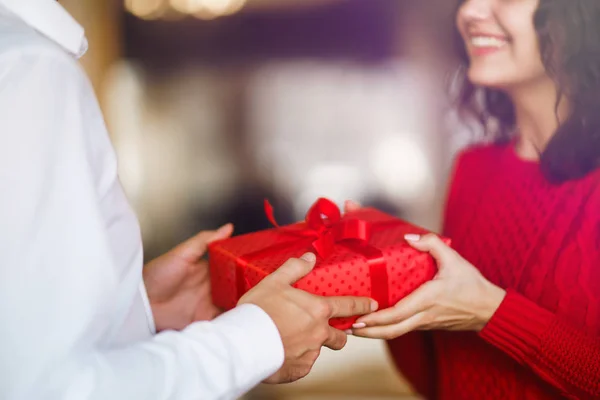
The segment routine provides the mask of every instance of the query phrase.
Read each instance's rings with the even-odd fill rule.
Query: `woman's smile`
[[[497,53],[502,50],[506,49],[509,43],[509,40],[507,36],[483,32],[477,31],[479,32],[470,32],[467,43],[468,50],[470,55],[478,57]]]

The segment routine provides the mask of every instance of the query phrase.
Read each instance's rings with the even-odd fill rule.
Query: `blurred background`
[[[454,2],[441,0],[59,0],[85,28],[91,49],[82,60],[99,97],[119,157],[121,180],[141,222],[147,260],[157,256],[197,232],[233,221],[239,234],[269,227],[261,207],[264,197],[273,202],[280,224],[300,220],[316,197],[325,196],[341,205],[346,198],[372,205],[430,229],[439,231],[447,178],[454,153],[472,138],[470,131],[460,125],[449,104],[444,84],[450,68],[450,31]],[[326,350],[308,378],[298,383],[277,387],[261,386],[246,398],[250,399],[359,399],[412,398],[411,389],[393,369],[383,342],[352,338],[346,348],[337,354]]]

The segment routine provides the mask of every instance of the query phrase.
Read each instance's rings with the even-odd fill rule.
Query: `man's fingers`
[[[231,236],[233,232],[233,224],[226,224],[216,230],[208,231],[203,231],[181,244],[177,248],[177,252],[183,257],[191,261],[195,261],[201,258],[206,252],[208,245],[209,244],[214,241],[225,239]]]
[[[297,259],[294,258],[289,260],[280,267],[273,273],[267,277],[267,279],[274,280],[287,285],[292,285],[312,271],[316,262],[316,256],[311,253],[306,253],[301,258]]]
[[[378,306],[377,301],[364,297],[342,296],[323,297],[323,301],[328,305],[329,318],[348,317],[367,314],[377,310]]]
[[[356,336],[368,338],[390,340],[394,339],[412,331],[417,330],[421,327],[422,322],[424,318],[422,313],[421,313],[399,323],[391,325],[369,327],[352,330],[352,334]]]
[[[344,204],[344,213],[346,213],[359,210],[362,206],[357,202],[351,200],[347,200]]]
[[[204,246],[204,249],[206,249],[207,245],[215,241],[224,239],[228,238],[232,235],[233,231],[233,224],[228,223],[214,231],[208,231],[199,233],[196,237],[196,243],[200,246]]]
[[[334,328],[329,327],[329,336],[323,345],[333,350],[340,350],[344,348],[347,342],[347,334],[344,332]]]
[[[408,319],[415,315],[432,307],[437,292],[438,282],[432,281],[426,283],[411,294],[400,301],[393,307],[359,318],[354,327],[375,326],[383,326],[398,323]]]
[[[433,234],[429,234],[422,236],[413,234],[409,234],[404,237],[410,245],[418,250],[429,253],[437,260],[439,264],[445,256],[449,254],[450,251],[452,251],[450,247],[445,244],[437,235]]]

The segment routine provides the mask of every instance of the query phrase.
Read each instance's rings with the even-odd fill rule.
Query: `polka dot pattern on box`
[[[311,240],[282,230],[273,229],[232,238],[213,244],[209,249],[213,298],[216,305],[228,309],[234,307],[242,293],[238,293],[237,280],[237,260],[243,259],[247,265],[244,270],[245,290],[255,286],[269,274],[275,271],[290,258],[298,257],[309,251],[314,251],[311,246]],[[427,233],[422,229],[373,209],[364,209],[357,212],[348,214],[347,218],[359,218],[373,223],[375,227],[368,244],[380,250],[386,262],[387,276],[388,305],[394,304],[434,277],[437,268],[430,255],[418,252],[405,242],[404,235],[408,233]],[[352,243],[337,244],[332,254],[325,259],[318,257],[317,265],[311,273],[296,283],[295,287],[320,296],[355,296],[378,297],[381,293],[373,293],[373,285],[369,260],[358,251],[353,250]],[[331,319],[331,325],[340,329],[348,329],[357,318]],[[291,228],[298,229],[300,224]]]

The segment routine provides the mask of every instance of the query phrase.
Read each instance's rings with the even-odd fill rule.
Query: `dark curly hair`
[[[540,164],[543,173],[550,182],[558,183],[581,178],[600,166],[600,0],[541,0],[533,20],[540,46],[542,60],[547,72],[557,85],[559,96],[565,96],[571,103],[571,112],[568,118],[561,123],[541,155]],[[460,88],[456,99],[462,115],[466,112],[483,124],[486,134],[499,142],[510,141],[516,127],[515,111],[511,100],[504,92],[475,86],[467,79],[468,57],[463,40],[455,27],[454,32],[456,54],[459,58],[458,81]]]

